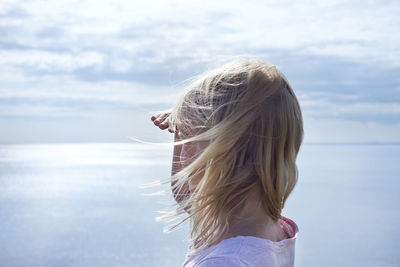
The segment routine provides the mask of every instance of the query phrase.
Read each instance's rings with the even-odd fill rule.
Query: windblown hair
[[[187,91],[172,111],[169,120],[170,128],[176,130],[182,140],[175,145],[179,145],[189,142],[206,142],[207,146],[190,164],[172,176],[173,192],[186,192],[180,198],[180,206],[168,216],[172,217],[188,212],[188,216],[177,224],[179,224],[190,218],[191,226],[191,238],[197,248],[208,247],[221,241],[221,237],[228,229],[234,213],[241,210],[251,190],[256,188],[260,191],[262,209],[275,221],[281,218],[281,211],[297,180],[298,173],[295,161],[303,139],[303,126],[301,110],[296,97],[286,78],[275,66],[260,60],[248,60],[231,63],[203,75],[190,85]],[[200,173],[205,174],[191,194],[184,190],[192,176]]]

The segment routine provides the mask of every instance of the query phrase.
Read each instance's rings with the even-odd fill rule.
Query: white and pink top
[[[283,216],[279,221],[283,229],[289,238],[275,242],[267,239],[250,236],[238,236],[226,239],[217,244],[207,248],[196,250],[187,254],[182,267],[237,267],[241,266],[268,267],[290,267],[294,266],[295,250],[295,242],[298,232],[298,228],[295,222]]]

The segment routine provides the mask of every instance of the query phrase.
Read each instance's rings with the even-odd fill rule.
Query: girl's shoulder
[[[187,255],[184,267],[197,266],[205,267],[208,266],[264,266],[293,266],[294,262],[294,246],[298,231],[297,225],[290,219],[283,217],[280,221],[282,227],[287,234],[288,238],[277,242],[262,238],[251,236],[238,236],[226,239],[211,247],[195,251]]]

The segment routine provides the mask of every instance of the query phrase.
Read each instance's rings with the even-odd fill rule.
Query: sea
[[[0,144],[0,267],[43,266],[70,267],[181,266],[188,248],[188,224],[171,232],[165,231],[170,223],[156,219],[174,206],[168,183],[171,167],[172,148],[167,146],[132,143],[59,143],[55,144]],[[299,173],[298,183],[286,204],[283,215],[295,221],[300,229],[296,243],[295,267],[317,266],[332,267],[342,266],[385,267],[400,266],[400,144],[320,144],[304,143],[301,148],[297,162]]]

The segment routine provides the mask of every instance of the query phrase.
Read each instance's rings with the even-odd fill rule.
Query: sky
[[[286,75],[298,97],[303,113],[305,132],[304,142],[400,142],[400,136],[400,23],[400,1],[342,1],[338,0],[316,1],[168,1],[107,1],[99,0],[15,1],[1,0],[0,5],[0,143],[113,142],[131,142],[130,135],[148,141],[165,141],[171,139],[170,133],[156,130],[149,119],[152,113],[172,107],[184,90],[190,78],[227,61],[244,58],[261,58],[274,64]]]

